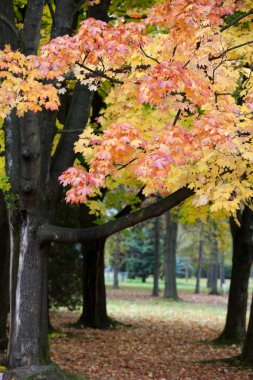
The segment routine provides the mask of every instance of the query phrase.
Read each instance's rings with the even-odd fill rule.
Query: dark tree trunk
[[[114,289],[118,289],[119,287],[119,281],[118,277],[119,271],[119,265],[120,247],[120,234],[117,234],[116,239],[116,249],[114,253],[113,260],[114,258],[113,267],[113,287]]]
[[[13,278],[16,284],[16,291],[12,301],[11,318],[12,322],[9,347],[9,366],[12,368],[23,366],[30,366],[34,364],[49,364],[49,357],[47,331],[47,269],[47,249],[40,246],[36,236],[36,232],[38,225],[38,220],[36,215],[27,212],[22,215],[19,221],[20,225],[14,227],[20,229],[20,242],[19,247],[18,270],[14,269]],[[12,240],[16,239],[13,235]]]
[[[8,223],[7,212],[2,192],[0,192],[0,350],[3,350],[7,348],[7,320],[9,308],[9,272],[10,258],[9,235],[9,228]]]
[[[199,244],[198,259],[198,263],[196,277],[196,281],[195,294],[199,294],[200,292],[200,282],[202,269],[203,251],[203,239],[204,225],[202,222],[201,227]]]
[[[166,247],[164,255],[164,277],[165,281],[164,298],[168,298],[172,299],[177,300],[179,299],[177,291],[176,278],[176,257],[177,235],[178,223],[171,218],[170,212],[166,212],[166,242],[165,247]]]
[[[240,342],[244,338],[246,329],[246,317],[248,294],[248,285],[253,255],[253,245],[252,241],[253,233],[253,212],[246,206],[239,219],[241,226],[238,226],[233,219],[230,219],[230,225],[233,242],[233,248],[232,271],[229,294],[227,315],[224,329],[218,340],[223,342],[234,343]],[[245,356],[246,354],[248,344],[247,342],[244,350]],[[250,334],[247,339],[250,340]]]
[[[207,266],[207,276],[206,287],[210,289],[211,287],[211,264],[210,259]]]
[[[106,309],[106,295],[104,273],[104,256],[105,240],[100,240],[88,241],[82,246],[83,252],[83,311],[79,321],[84,326],[95,328],[108,328],[110,324]]]
[[[218,244],[216,231],[214,231],[213,236],[213,245],[211,254],[210,279],[210,284],[211,289],[209,294],[212,295],[218,295],[218,274],[219,270],[218,253]]]
[[[248,365],[253,366],[253,298],[252,296],[251,305],[250,315],[248,327],[243,346],[241,356],[241,360],[247,364]]]
[[[225,275],[224,260],[224,252],[222,252],[220,256],[220,287],[223,288],[223,286],[225,283]]]
[[[160,223],[159,218],[155,218],[154,233],[154,256],[153,275],[153,285],[152,296],[157,297],[159,294],[159,279],[160,259]]]

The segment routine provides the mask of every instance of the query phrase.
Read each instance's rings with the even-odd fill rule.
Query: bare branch
[[[143,45],[139,45],[140,48],[143,54],[148,58],[154,61],[159,64],[161,63],[155,58],[147,54],[144,50],[142,46]]]
[[[99,70],[94,70],[90,68],[85,65],[80,64],[78,63],[79,66],[88,71],[91,73],[93,73],[96,77],[100,77],[108,80],[112,82],[112,83],[123,84],[124,84],[124,82],[117,79],[111,77],[104,73],[103,71]]]
[[[177,122],[179,119],[181,112],[180,108],[179,110],[178,110],[172,125],[175,126]]]

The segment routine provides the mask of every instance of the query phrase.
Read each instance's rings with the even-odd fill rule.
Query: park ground
[[[226,314],[227,295],[217,296],[209,296],[203,285],[204,294],[198,295],[193,294],[194,283],[190,280],[179,279],[180,302],[168,301],[161,297],[155,298],[151,296],[151,282],[142,284],[135,281],[122,284],[119,290],[113,290],[109,284],[107,291],[108,299],[108,312],[110,317],[120,322],[116,328],[104,331],[91,329],[78,329],[70,325],[78,319],[78,312],[63,311],[52,311],[52,321],[58,332],[51,335],[51,347],[53,359],[62,368],[76,374],[83,379],[96,380],[183,380],[235,379],[248,380],[253,379],[253,371],[239,366],[236,360],[231,363],[227,358],[236,357],[240,352],[240,346],[216,346],[212,342],[219,334],[223,328]]]

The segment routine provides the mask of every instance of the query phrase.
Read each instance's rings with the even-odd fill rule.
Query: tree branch
[[[156,202],[151,205],[130,214],[121,217],[115,220],[110,221],[104,224],[84,229],[76,229],[45,224],[40,227],[38,231],[38,238],[41,243],[50,242],[70,243],[77,242],[81,242],[94,239],[105,238],[115,233],[139,223],[148,219],[162,215],[166,211],[176,206],[194,194],[194,192],[188,188],[184,187],[171,194],[163,199]]]
[[[46,0],[46,2],[48,6],[50,12],[53,22],[55,22],[55,13],[52,5],[51,0]]]
[[[154,61],[159,64],[160,64],[159,60],[158,60],[155,58],[147,54],[144,50],[142,46],[143,45],[138,46],[140,47],[140,49],[145,56],[150,59]]]
[[[6,17],[5,16],[0,14],[0,21],[1,21],[6,24],[9,28],[15,35],[18,39],[20,41],[22,41],[21,37],[18,30],[14,24]]]
[[[85,130],[83,129],[79,129],[67,130],[55,128],[55,133],[60,134],[76,133],[81,133]]]
[[[250,11],[245,14],[244,14],[240,16],[231,23],[222,27],[221,29],[221,33],[222,32],[231,27],[235,25],[241,20],[246,17],[252,14],[253,14],[253,9],[250,10]]]
[[[244,46],[249,45],[253,43],[253,40],[249,41],[248,41],[239,45],[237,45],[227,49],[218,56],[209,58],[210,61],[216,60],[217,59],[222,58],[229,52],[236,49]]]

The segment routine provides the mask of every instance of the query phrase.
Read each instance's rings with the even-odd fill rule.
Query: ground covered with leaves
[[[182,302],[173,302],[157,298],[152,298],[148,291],[132,289],[108,290],[108,309],[111,317],[122,323],[114,329],[104,331],[91,329],[78,329],[70,325],[78,319],[78,312],[52,312],[52,322],[60,333],[52,335],[51,346],[53,360],[62,368],[91,380],[176,380],[187,379],[194,380],[225,379],[229,380],[238,379],[244,380],[253,379],[253,371],[234,365],[225,360],[239,354],[241,348],[237,346],[223,347],[213,345],[210,341],[217,337],[221,331],[224,324],[227,298],[223,296],[216,296],[181,294]]]

